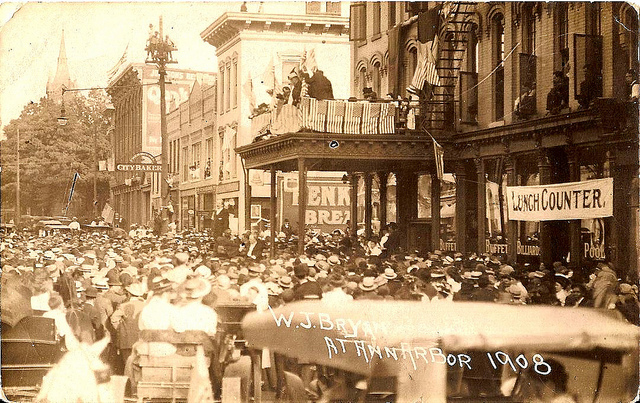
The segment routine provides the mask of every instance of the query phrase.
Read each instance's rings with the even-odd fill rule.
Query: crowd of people
[[[259,311],[308,298],[346,303],[354,299],[423,301],[426,305],[461,301],[480,301],[507,304],[542,304],[572,307],[595,307],[616,311],[620,317],[638,326],[638,286],[622,281],[610,263],[601,262],[593,271],[572,271],[561,262],[555,262],[552,267],[510,264],[493,255],[434,251],[427,253],[402,250],[396,226],[390,224],[377,241],[366,241],[363,237],[338,229],[329,234],[309,230],[305,236],[306,246],[304,255],[296,255],[297,235],[285,225],[275,238],[277,252],[275,257],[269,257],[269,232],[252,231],[235,237],[228,228],[222,234],[185,232],[160,236],[138,227],[116,238],[103,233],[75,232],[42,237],[31,233],[14,233],[3,236],[1,245],[3,300],[8,291],[18,293],[28,299],[32,312],[54,318],[60,339],[92,342],[109,333],[112,343],[105,353],[106,360],[115,372],[123,373],[141,332],[148,329],[199,330],[215,336],[217,323],[216,306],[232,301],[252,302]],[[3,303],[3,318],[10,307]]]

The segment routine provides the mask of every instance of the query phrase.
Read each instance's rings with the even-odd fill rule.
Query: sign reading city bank
[[[613,215],[613,178],[606,178],[586,181],[546,185],[507,187],[507,204],[509,220],[530,221],[567,220],[609,217]]]
[[[129,163],[118,163],[116,166],[116,171],[135,171],[156,172],[161,172],[161,164],[151,164]]]

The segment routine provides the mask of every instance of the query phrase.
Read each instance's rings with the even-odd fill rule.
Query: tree
[[[15,207],[16,183],[16,149],[17,131],[20,130],[20,166],[21,214],[30,211],[32,215],[61,215],[67,203],[73,177],[76,172],[81,176],[76,184],[68,215],[93,219],[93,178],[97,169],[93,164],[95,147],[98,161],[107,159],[110,154],[109,128],[110,124],[104,113],[106,109],[106,97],[104,93],[94,90],[85,96],[72,92],[65,93],[64,100],[65,113],[69,120],[67,126],[60,126],[56,120],[61,114],[61,106],[45,96],[37,103],[31,102],[25,106],[19,118],[11,121],[4,129],[6,139],[2,144],[2,152],[0,158],[2,165],[2,209],[11,209]],[[105,172],[97,172],[97,196],[98,208],[102,207],[109,197],[109,174]]]

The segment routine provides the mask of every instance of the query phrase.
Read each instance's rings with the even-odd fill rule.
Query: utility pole
[[[161,172],[161,195],[163,216],[166,220],[163,219],[162,233],[166,232],[168,221],[168,207],[169,199],[168,195],[169,191],[168,181],[169,163],[166,112],[165,85],[166,85],[166,65],[169,63],[178,63],[173,59],[172,52],[178,50],[168,36],[163,38],[163,25],[162,16],[160,16],[159,23],[159,31],[152,33],[148,41],[146,49],[147,53],[147,59],[144,63],[152,63],[157,65],[159,75],[160,97],[161,133],[161,161],[162,165]]]
[[[21,129],[17,128],[16,157],[16,198],[15,217],[14,222],[16,230],[18,229],[18,226],[21,220],[21,211],[20,188],[20,130]]]
[[[98,173],[97,150],[97,134],[98,128],[95,121],[94,123],[93,142],[93,166],[94,170],[93,183],[93,215],[92,220],[96,220],[98,216],[98,211],[97,188],[97,177]]]

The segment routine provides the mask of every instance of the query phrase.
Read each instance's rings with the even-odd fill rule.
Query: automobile
[[[339,395],[333,394],[332,389],[320,388],[321,401],[345,400],[399,402],[520,402],[537,401],[531,397],[533,385],[541,384],[546,388],[572,397],[575,402],[594,402],[633,401],[638,390],[638,328],[603,311],[590,308],[569,308],[549,306],[520,306],[472,302],[430,303],[407,301],[355,301],[337,306],[321,301],[300,301],[261,313],[250,313],[241,324],[249,347],[267,349],[286,358],[315,365],[317,373],[330,374],[337,378],[330,383],[343,386]],[[309,384],[305,385],[297,374],[284,371],[286,395],[290,402],[309,398]]]

